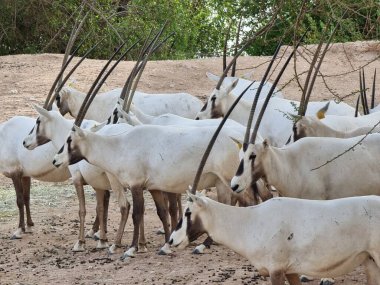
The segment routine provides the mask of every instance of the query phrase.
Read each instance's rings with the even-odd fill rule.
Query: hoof
[[[93,235],[93,239],[97,241],[100,240],[100,235],[99,231],[97,232]]]
[[[172,253],[172,249],[171,251],[169,244],[167,243],[159,250],[158,255],[167,255]]]
[[[77,252],[81,252],[85,251],[85,249],[84,244],[86,243],[79,241],[77,241],[72,250],[72,251]]]
[[[92,238],[90,239],[94,238],[94,235],[95,233],[93,229],[90,230],[86,233],[85,238]]]
[[[130,259],[130,258],[134,258],[135,256],[136,249],[133,247],[130,248],[125,252],[121,258],[121,260],[126,261]]]
[[[113,254],[116,252],[117,246],[114,244],[112,244],[108,249],[108,254],[112,255]]]
[[[95,248],[100,249],[104,249],[109,247],[108,242],[103,240],[102,242],[102,240],[98,240],[97,247]]]
[[[328,278],[325,278],[321,279],[320,285],[331,285],[335,283],[336,282],[332,279]]]
[[[144,245],[139,245],[138,252],[140,253],[144,253],[148,252],[148,250],[146,246]]]
[[[204,254],[204,251],[205,249],[207,247],[202,244],[198,246],[193,250],[193,252],[191,253],[196,254]]]
[[[17,239],[21,239],[22,237],[22,232],[23,232],[21,228],[18,228],[11,237],[10,239],[13,240]]]
[[[25,232],[26,233],[30,234],[33,233],[32,228],[33,230],[32,226],[27,226]]]
[[[157,230],[156,233],[157,235],[161,235],[165,234],[164,230],[161,228]]]
[[[310,282],[314,280],[313,278],[305,276],[306,275],[301,275],[300,277],[300,281],[303,282]]]

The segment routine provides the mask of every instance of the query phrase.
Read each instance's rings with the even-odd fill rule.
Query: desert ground
[[[10,240],[11,235],[17,228],[18,216],[15,193],[10,179],[0,175],[0,284],[216,284],[270,284],[269,280],[258,275],[248,261],[221,245],[215,245],[203,255],[192,255],[192,248],[203,240],[200,239],[185,250],[174,250],[174,254],[167,256],[158,256],[157,252],[164,242],[163,236],[155,234],[160,225],[150,193],[146,193],[145,231],[148,242],[148,252],[139,254],[125,263],[119,259],[125,249],[119,249],[115,255],[108,255],[106,250],[96,250],[96,241],[87,239],[85,252],[75,253],[71,250],[77,238],[79,226],[78,203],[74,188],[69,182],[56,184],[33,181],[31,193],[31,209],[35,226],[32,234],[25,234],[21,240]],[[16,115],[36,116],[32,103],[41,105],[61,65],[63,55],[51,54],[39,54],[37,55],[16,55],[0,57],[0,123],[5,121]],[[343,98],[344,102],[354,105],[359,87],[358,68],[365,66],[367,86],[371,86],[374,69],[380,70],[380,42],[355,42],[343,44],[333,44],[326,56],[321,68],[323,76],[317,78],[311,100],[323,100]],[[221,73],[222,58],[207,58],[205,59],[169,61],[153,61],[148,64],[138,89],[147,92],[186,92],[204,99],[213,89],[214,83],[205,77],[206,70],[217,74]],[[315,47],[309,46],[300,52],[285,73],[279,84],[286,98],[299,100],[301,91],[294,77],[296,71],[299,75],[300,82],[304,82],[306,76],[304,72],[308,67],[307,61]],[[99,60],[86,60],[73,76],[71,82],[77,88],[84,91],[88,89],[105,61]],[[257,57],[243,56],[238,61],[238,75],[241,76],[252,71],[251,78],[258,80],[266,67],[265,63],[271,57]],[[132,68],[133,61],[125,61],[118,67],[108,80],[103,90],[109,90],[121,86]],[[108,230],[108,237],[111,242],[116,233],[119,216],[118,202],[111,196]],[[364,269],[360,267],[350,274],[336,279],[336,284],[357,285],[365,283]],[[92,188],[86,188],[86,201],[87,205],[86,230],[90,229],[95,216],[95,197]],[[132,240],[132,220],[130,215],[122,243],[127,246]],[[376,81],[377,94],[380,92],[380,80]],[[317,280],[307,284],[315,285],[320,283]],[[272,81],[277,72],[279,66],[271,77]],[[375,102],[380,103],[380,97]]]

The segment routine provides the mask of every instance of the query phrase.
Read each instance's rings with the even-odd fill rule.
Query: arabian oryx
[[[262,136],[269,139],[274,145],[281,146],[286,143],[291,134],[293,122],[290,118],[288,114],[295,114],[296,110],[299,106],[299,102],[297,101],[274,97],[269,102],[265,115],[259,129]],[[235,81],[225,88],[221,87],[220,90],[215,89],[210,97],[197,116],[197,119],[217,118],[223,116],[233,103],[235,99],[231,92],[238,81]],[[240,101],[232,113],[230,118],[246,126],[252,103],[245,101]],[[339,116],[354,116],[355,109],[343,102],[338,104],[333,101],[328,101],[330,102],[327,114],[335,114]],[[325,106],[327,102],[310,102],[307,114],[312,115],[316,114],[319,110]],[[262,99],[258,101],[256,113],[253,120],[256,121],[258,112],[261,110],[265,100]]]
[[[161,94],[150,94],[137,91],[134,99],[134,103],[145,112],[150,115],[162,115],[160,114],[170,113],[182,116],[188,118],[194,118],[196,114],[202,106],[202,102],[192,95],[185,93]],[[112,113],[123,88],[119,88],[97,95],[95,98],[86,114],[85,118],[94,120],[100,122],[106,121]],[[56,99],[56,103],[62,115],[67,113],[76,118],[86,94],[79,91],[71,87],[64,87]]]
[[[124,189],[113,176],[102,169],[90,164],[84,160],[68,167],[75,187],[77,191],[79,203],[79,212],[80,228],[78,240],[73,247],[73,251],[84,251],[85,237],[84,232],[85,214],[86,216],[85,200],[83,194],[83,185],[87,184],[93,187],[96,192],[97,200],[97,212],[100,219],[100,228],[99,239],[97,247],[99,249],[107,247],[106,226],[106,220],[107,212],[108,203],[104,204],[103,198],[104,196],[104,191],[113,190],[120,205],[121,219],[121,223],[114,243],[110,249],[113,251],[116,246],[121,246],[121,240],[130,207],[129,203],[124,195]],[[55,154],[62,146],[73,125],[73,121],[66,119],[57,111],[49,111],[35,105],[34,107],[39,114],[36,124],[30,133],[24,140],[24,145],[28,150],[41,149],[45,143],[51,141],[55,149]],[[109,136],[127,132],[133,128],[126,124],[118,124],[101,128],[97,133]],[[141,248],[145,248],[144,237],[139,241]],[[92,237],[95,231],[91,230],[85,236]],[[103,126],[95,126],[90,129],[94,131]],[[54,153],[50,158],[50,164]],[[88,122],[84,120],[82,124]]]
[[[336,277],[350,272],[361,264],[366,267],[367,284],[374,285],[380,285],[380,198],[376,196],[353,197],[328,201],[318,201],[289,198],[273,198],[259,205],[246,208],[241,208],[224,205],[202,196],[189,194],[187,205],[183,216],[176,229],[171,235],[169,242],[171,246],[184,247],[205,232],[219,243],[226,246],[249,260],[261,275],[269,277],[272,285],[284,285],[286,278],[290,285],[300,285],[299,274],[305,274],[315,277]],[[269,219],[269,223],[262,222]]]
[[[92,164],[99,166],[116,177],[123,186],[131,189],[133,198],[133,211],[134,233],[132,244],[130,248],[123,256],[133,256],[138,246],[137,241],[139,233],[138,227],[143,213],[143,190],[161,190],[174,193],[183,193],[192,180],[196,167],[199,162],[204,150],[216,127],[190,128],[184,128],[172,126],[143,126],[135,127],[131,132],[114,136],[104,136],[81,129],[75,126],[62,150],[55,156],[54,165],[58,166],[70,164],[77,162],[84,158]],[[228,184],[238,163],[238,152],[235,144],[226,129],[219,138],[201,180],[201,188],[206,188],[216,186],[217,191],[230,191]],[[160,250],[164,253],[169,252],[168,244]],[[170,235],[166,235],[165,239],[166,243]]]
[[[226,87],[232,84],[236,80],[238,80],[236,86],[231,91],[232,95],[236,97],[240,95],[246,87],[253,82],[244,78],[247,75],[243,75],[243,77],[235,77],[229,76],[225,77],[223,81],[222,86]],[[254,81],[252,85],[244,95],[242,99],[247,101],[252,102],[261,82],[259,81]],[[267,81],[264,84],[261,91],[260,98],[264,98],[268,93],[273,84]],[[209,72],[205,73],[209,79],[217,83],[220,79],[220,76],[215,75]],[[275,89],[273,96],[280,98],[284,98],[283,93],[276,88]]]

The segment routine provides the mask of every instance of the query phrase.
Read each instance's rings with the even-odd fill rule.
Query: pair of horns
[[[370,113],[369,110],[370,110],[368,105],[366,88],[365,77],[364,68],[362,68],[359,72],[360,92],[356,105],[355,116],[357,116],[358,111],[359,99],[360,97],[363,108],[363,112],[365,116]],[[375,108],[374,107],[375,101],[375,92],[376,74],[376,70],[375,68],[374,74],[372,88],[371,105],[371,109]]]
[[[329,38],[321,55],[320,54],[325,37],[324,35],[328,35],[328,30],[330,26],[330,20],[327,24],[324,30],[323,35],[320,40],[315,53],[311,62],[305,82],[299,107],[298,115],[305,116],[307,108],[308,103],[314,86],[317,75],[319,72],[321,65],[330,45],[332,39],[336,32],[338,27],[339,27],[340,23],[344,16],[347,12],[347,9],[342,16],[342,18],[338,21],[333,30]],[[314,74],[312,75],[313,70],[314,70]],[[316,63],[318,66],[315,67]],[[318,60],[320,56],[319,61]],[[318,61],[318,65],[317,62]]]
[[[43,108],[50,110],[54,101],[58,95],[59,92],[62,88],[70,76],[80,64],[86,57],[97,45],[97,44],[86,53],[79,63],[77,63],[67,76],[63,80],[63,74],[79,49],[91,33],[88,34],[77,47],[73,52],[71,56],[69,56],[75,41],[88,15],[88,12],[81,20],[80,17],[83,11],[84,6],[82,3],[81,9],[78,16],[76,20],[66,47],[61,69],[53,83],[46,98],[44,103]],[[53,97],[53,95],[55,89],[55,93]],[[58,88],[55,87],[58,86]]]
[[[124,46],[126,42],[125,42],[120,46],[117,49],[112,55],[107,62],[103,67],[87,93],[78,113],[77,117],[74,123],[76,126],[80,126],[84,118],[86,113],[95,97],[98,92],[106,80],[112,72],[120,62],[128,53],[139,41],[138,40],[124,52],[108,71],[103,77],[103,75],[112,61]]]
[[[131,72],[124,85],[121,93],[120,98],[124,100],[123,106],[123,110],[128,113],[136,90],[142,74],[144,70],[150,56],[153,53],[163,45],[168,39],[174,35],[174,33],[170,33],[165,39],[158,43],[157,42],[164,30],[167,25],[167,20],[159,31],[158,31],[149,43],[149,38],[151,37],[152,31],[151,31],[144,44],[140,51],[139,56],[134,67]]]
[[[232,66],[235,64],[237,59],[248,46],[258,37],[262,35],[270,29],[274,24],[277,16],[278,10],[277,10],[273,15],[269,22],[252,36],[251,38],[247,40],[243,46],[237,51],[236,52],[233,58],[224,70],[215,88],[216,90],[220,90],[220,88],[224,80]]]

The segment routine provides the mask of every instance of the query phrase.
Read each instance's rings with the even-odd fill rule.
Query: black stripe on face
[[[175,229],[175,231],[178,231],[182,226],[183,220],[182,216],[181,218],[177,225]]]
[[[236,174],[234,175],[238,176],[242,175],[244,171],[244,159],[241,159],[241,161],[238,168]]]
[[[62,153],[64,149],[64,144],[59,151],[58,154],[61,154]]]
[[[187,219],[187,227],[186,232],[188,237],[190,237],[190,232],[192,223],[191,220],[191,212],[189,208],[187,208],[185,212],[185,216]]]
[[[56,104],[59,109],[61,106],[61,104],[60,99],[61,99],[59,95],[56,97]]]
[[[205,104],[200,111],[201,111],[201,112],[206,110],[208,103],[207,101]]]
[[[116,124],[118,120],[119,116],[118,115],[118,111],[116,108],[113,113],[113,119],[112,124]]]

